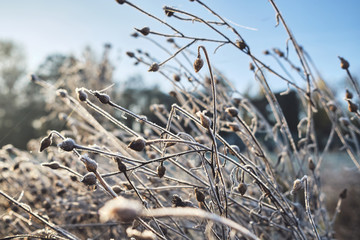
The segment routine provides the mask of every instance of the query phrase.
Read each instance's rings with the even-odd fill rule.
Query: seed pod
[[[157,63],[153,63],[148,70],[148,72],[157,72],[159,69],[159,65]]]
[[[53,161],[49,163],[43,163],[40,165],[47,167],[48,167],[55,170],[60,168],[60,164],[57,162]]]
[[[94,96],[98,98],[99,101],[104,104],[108,104],[110,101],[110,97],[106,94],[98,92],[96,92],[95,91]]]
[[[236,117],[238,114],[238,109],[234,107],[228,107],[230,108],[226,108],[225,110],[228,114],[230,117]]]
[[[275,49],[272,50],[280,57],[284,57],[284,53],[280,50],[275,48]]]
[[[348,127],[350,124],[350,120],[349,119],[344,117],[340,117],[339,119],[340,123],[344,125],[346,127]]]
[[[183,207],[184,204],[183,203],[182,199],[176,194],[175,193],[172,197],[172,202],[171,200],[172,204],[172,207]]]
[[[312,171],[314,171],[316,167],[314,162],[313,162],[312,158],[309,158],[308,161],[308,168]]]
[[[170,8],[166,6],[164,6],[163,9],[165,13],[165,15],[169,17],[173,16],[174,12],[170,10]]]
[[[67,90],[63,89],[58,89],[56,92],[57,95],[63,98],[67,97],[68,93],[67,94]]]
[[[195,196],[198,202],[204,202],[205,200],[205,195],[199,190],[197,189],[199,188],[195,188],[194,190],[195,194]]]
[[[140,30],[138,30],[139,32],[145,36],[147,36],[150,32],[150,28],[149,27],[145,27]]]
[[[296,179],[293,184],[293,187],[290,193],[293,194],[295,193],[303,187],[302,185],[302,181],[300,179]]]
[[[348,61],[343,58],[339,56],[338,58],[340,59],[340,66],[341,68],[346,70],[347,69],[348,69],[350,65]]]
[[[86,93],[83,89],[76,89],[77,95],[78,95],[78,99],[83,102],[87,100],[88,97]]]
[[[66,138],[64,141],[59,144],[58,145],[59,148],[65,151],[72,151],[76,146],[76,144],[74,140],[70,138]]]
[[[262,53],[265,55],[269,55],[271,53],[267,50],[266,50]]]
[[[161,163],[157,168],[157,175],[160,177],[158,178],[162,178],[164,175],[166,171],[165,165],[164,167]]]
[[[175,91],[170,91],[169,94],[171,96],[175,98],[176,98],[177,94]]]
[[[242,40],[240,40],[242,41],[236,40],[236,46],[242,50],[243,50],[247,47],[246,43]]]
[[[135,57],[135,54],[132,52],[128,51],[127,53],[126,51],[126,55],[131,58]]]
[[[80,159],[85,165],[86,169],[90,172],[96,172],[98,166],[97,162],[86,155],[82,155],[81,157],[80,155]]]
[[[40,152],[41,152],[47,148],[52,144],[52,138],[50,134],[49,136],[45,137],[41,140],[40,148]]]
[[[352,99],[353,98],[353,94],[347,89],[346,88],[345,99]]]
[[[204,62],[201,58],[199,54],[198,56],[194,62],[193,66],[196,73],[200,71],[204,64]]]
[[[342,199],[346,199],[347,195],[347,189],[346,188],[340,193],[339,197]]]
[[[126,165],[123,163],[119,157],[115,157],[114,159],[118,166],[119,171],[122,173],[126,173],[127,169]]]
[[[122,4],[126,2],[126,0],[116,0],[117,3],[121,5]]]
[[[36,82],[40,79],[36,76],[38,75],[32,74],[31,73],[30,78],[31,82]]]
[[[95,185],[97,181],[96,176],[93,172],[90,172],[86,174],[81,181],[82,182],[86,185],[88,186]]]
[[[236,132],[240,131],[240,128],[238,124],[236,123],[228,123],[228,127],[232,130],[230,131]]]
[[[123,190],[119,185],[114,185],[112,188],[113,191],[117,194],[121,193]]]
[[[179,75],[178,74],[174,74],[173,76],[173,80],[177,82],[180,82],[181,79]]]
[[[136,38],[140,35],[136,32],[135,32],[130,35],[135,38]]]
[[[168,37],[167,42],[172,43],[176,42],[175,41],[173,38],[169,38]]]
[[[129,143],[128,148],[133,149],[131,150],[139,151],[139,152],[143,150],[145,148],[146,144],[146,143],[145,139],[144,139],[140,137],[139,137],[135,139]]]
[[[238,185],[237,189],[242,196],[246,193],[247,189],[247,184],[246,184],[242,182]]]
[[[355,104],[350,100],[348,100],[348,110],[351,112],[356,113],[358,109],[357,105]]]
[[[328,103],[326,104],[330,111],[335,112],[336,112],[337,108],[336,103],[333,101],[328,101],[330,102],[326,102]]]
[[[249,69],[252,71],[256,70],[255,69],[255,67],[253,63],[250,63],[249,65]]]
[[[202,126],[207,129],[210,128],[211,124],[211,122],[210,118],[206,116],[203,112],[198,112],[197,115],[199,116],[200,120]]]

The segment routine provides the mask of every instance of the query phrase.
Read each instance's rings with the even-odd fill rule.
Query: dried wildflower
[[[293,194],[295,193],[303,187],[302,182],[300,179],[296,179],[293,184],[293,187],[290,193]]]
[[[172,10],[171,11],[169,7],[165,6],[164,5],[163,9],[165,13],[165,15],[169,17],[173,16],[174,12]]]
[[[162,178],[164,175],[166,171],[165,165],[164,167],[161,163],[157,168],[157,175],[160,177],[158,178]]]
[[[348,100],[348,109],[349,111],[354,113],[357,112],[358,108],[356,104],[355,104],[350,100]]]
[[[126,199],[122,197],[118,197],[111,200],[107,201],[103,207],[99,209],[100,221],[102,222],[106,222],[110,220],[114,220],[122,222],[130,222],[132,221],[139,216],[142,210],[142,206],[137,201],[131,200]]]
[[[201,125],[205,128],[207,129],[210,128],[211,124],[211,122],[210,118],[206,116],[204,112],[197,112],[197,114],[200,119]]]
[[[310,159],[309,157],[308,162],[308,168],[312,171],[314,171],[316,167],[314,162],[311,157]]]
[[[80,181],[83,183],[88,186],[95,185],[97,181],[96,175],[92,172],[88,172],[90,173],[85,174],[82,180]]]
[[[340,67],[343,69],[347,70],[348,69],[350,65],[348,61],[343,58],[339,56],[338,58],[340,59]]]
[[[180,82],[181,78],[180,79],[180,75],[176,74],[173,75],[173,80],[177,82]]]
[[[131,58],[135,57],[135,54],[132,52],[128,51],[127,53],[126,51],[126,55]]]
[[[141,151],[145,148],[146,144],[146,142],[144,138],[139,137],[135,139],[129,143],[128,148],[129,148],[136,151]]]
[[[236,123],[228,123],[228,127],[229,127],[231,131],[236,132],[240,131],[240,128],[238,124]]]
[[[353,98],[353,94],[347,89],[346,90],[345,97],[346,101],[348,99],[352,99]]]
[[[117,194],[121,193],[123,190],[119,185],[114,185],[112,188],[113,191]]]
[[[52,138],[51,133],[49,136],[45,137],[41,140],[40,146],[40,150],[39,151],[41,152],[47,148],[52,144]]]
[[[280,57],[284,57],[284,53],[280,50],[276,48],[272,50]]]
[[[194,62],[193,66],[196,73],[200,71],[204,64],[204,62],[201,58],[199,54],[198,56]]]
[[[96,172],[97,170],[98,165],[97,162],[86,155],[82,155],[81,157],[80,155],[80,159],[85,165],[86,169],[90,172]]]
[[[147,36],[150,32],[150,28],[149,27],[145,27],[139,30],[138,31],[145,36]]]
[[[67,90],[63,89],[58,89],[56,92],[57,95],[63,98],[64,98],[68,96],[68,94]]]
[[[246,43],[242,40],[238,41],[240,40],[236,40],[236,46],[242,50],[243,50],[247,47]]]
[[[108,104],[110,101],[110,97],[106,94],[99,92],[96,91],[94,94],[95,98],[96,96],[100,102],[104,104]]]
[[[43,163],[40,165],[47,167],[48,167],[55,170],[60,168],[60,164],[57,162],[53,161],[49,163]]]
[[[123,163],[119,157],[115,157],[114,159],[118,166],[119,171],[122,173],[126,173],[127,169],[126,165]]]
[[[171,201],[172,203],[172,207],[182,207],[184,206],[183,201],[177,194],[174,194],[172,197],[172,201]]]
[[[346,199],[347,195],[347,189],[346,188],[340,193],[339,197],[342,199]]]
[[[148,68],[148,72],[157,72],[159,69],[159,65],[156,63],[152,63],[149,69]]]
[[[126,0],[116,0],[117,3],[122,4],[126,2]]]
[[[336,103],[333,101],[328,101],[330,102],[326,102],[328,103],[326,104],[330,111],[335,112],[336,112],[337,108]]]
[[[83,89],[76,89],[77,95],[78,95],[78,99],[83,102],[87,100],[88,97],[86,93]]]
[[[199,190],[197,189],[199,188],[195,188],[194,190],[196,199],[198,202],[204,202],[205,200],[205,195]]]
[[[66,138],[64,141],[59,144],[58,145],[59,148],[65,151],[70,151],[74,150],[74,149],[76,146],[76,144],[74,140],[70,138]]]
[[[246,184],[242,182],[238,185],[237,189],[242,196],[246,193],[247,189],[247,184]]]
[[[238,109],[234,107],[228,107],[230,108],[226,108],[225,110],[228,114],[230,117],[236,117],[238,114]]]

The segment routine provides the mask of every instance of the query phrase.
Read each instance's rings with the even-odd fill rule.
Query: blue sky
[[[59,53],[80,55],[85,46],[92,46],[100,55],[103,44],[108,42],[113,45],[112,57],[116,69],[115,76],[116,80],[126,80],[130,75],[143,74],[146,81],[160,83],[159,76],[155,73],[147,73],[147,68],[143,66],[132,67],[133,61],[125,56],[126,51],[142,48],[152,53],[161,60],[166,59],[167,55],[162,53],[150,43],[141,39],[136,40],[129,36],[135,27],[139,28],[149,26],[156,31],[172,32],[127,5],[119,5],[113,0],[65,0],[59,1],[37,0],[13,0],[0,2],[0,39],[6,39],[15,41],[23,47],[26,53],[29,72],[34,71],[47,55],[53,53]],[[298,1],[292,0],[278,0],[276,2],[298,41],[312,56],[324,78],[334,86],[342,86],[340,82],[346,75],[339,67],[338,55],[342,56],[350,62],[350,69],[354,75],[360,76],[360,16],[358,12],[360,8],[360,1],[352,0],[345,1],[305,0]],[[257,30],[251,30],[240,27],[236,27],[249,44],[254,54],[271,66],[276,65],[269,57],[262,54],[265,49],[279,48],[284,50],[287,37],[281,25],[275,29],[275,13],[267,0],[210,0],[205,2],[224,17],[238,25],[250,27]],[[240,91],[244,91],[246,87],[252,84],[253,80],[248,70],[249,58],[227,46],[220,48],[215,55],[213,51],[218,45],[206,44],[213,64],[232,80]],[[218,37],[199,24],[188,23],[182,23],[163,14],[162,7],[166,5],[196,13],[210,20],[214,20],[213,16],[196,4],[186,0],[131,0],[134,4],[138,5],[181,29],[189,35],[198,36],[206,35]],[[281,81],[274,79],[270,79],[271,86],[276,90],[286,89],[286,85]],[[153,37],[157,41],[163,41],[158,37]],[[184,45],[187,41],[178,41]]]

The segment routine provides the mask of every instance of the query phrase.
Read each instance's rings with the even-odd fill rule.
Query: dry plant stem
[[[207,212],[203,210],[185,207],[186,208],[169,208],[151,209],[140,214],[144,217],[166,217],[170,216],[177,217],[193,217],[210,220],[227,226],[235,230],[241,234],[249,239],[260,240],[260,239],[247,229],[235,222],[227,218],[222,217],[216,214]]]
[[[189,47],[197,41],[198,40],[193,40],[193,41],[181,48],[172,55],[172,56],[161,63],[160,62],[159,66],[165,65],[164,64],[173,58],[178,54],[184,50],[185,49]]]
[[[48,239],[43,236],[38,235],[26,234],[19,234],[17,235],[2,237],[1,240],[20,239]],[[63,240],[67,238],[63,238],[61,237],[57,236],[53,238],[56,239]]]
[[[320,240],[321,239],[316,227],[315,223],[311,214],[310,205],[309,206],[310,199],[310,195],[308,187],[308,178],[306,174],[301,180],[303,180],[305,184],[304,190],[305,198],[305,205],[307,214],[310,222],[312,226],[314,232],[318,240]]]
[[[335,212],[332,219],[330,223],[330,225],[332,228],[338,215],[341,211],[342,199],[343,198],[339,198],[337,204],[335,211]]]
[[[359,99],[360,97],[360,91],[358,82],[353,78],[348,68],[346,70],[348,77],[349,75],[349,79],[350,79],[352,84],[353,84],[358,96]]]
[[[63,236],[69,239],[74,240],[78,240],[78,238],[65,230],[59,227],[48,221],[38,214],[35,213],[31,211],[31,209],[27,207],[25,207],[25,205],[19,202],[4,192],[0,190],[0,195],[1,195],[7,199],[9,201],[19,207],[32,216],[50,228]]]

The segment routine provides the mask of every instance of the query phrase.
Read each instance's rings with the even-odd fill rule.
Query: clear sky
[[[148,25],[155,31],[172,32],[127,5],[118,5],[115,0],[64,0],[60,1],[38,0],[13,0],[0,2],[0,39],[12,40],[22,45],[26,53],[29,71],[34,71],[39,64],[51,53],[59,53],[80,55],[85,46],[91,46],[100,54],[103,44],[110,42],[113,47],[112,57],[116,68],[115,76],[117,80],[125,80],[130,76],[137,74],[145,74],[145,80],[159,83],[159,75],[147,72],[144,66],[132,67],[132,60],[125,56],[126,51],[141,48],[153,53],[161,60],[165,60],[167,55],[162,54],[150,43],[142,39],[136,40],[129,36],[135,27],[140,28]],[[345,77],[345,73],[339,67],[338,55],[342,56],[350,62],[350,69],[354,75],[360,76],[360,1],[356,0],[341,1],[337,0],[277,0],[277,4],[300,44],[309,52],[326,80],[336,86],[340,86],[339,81]],[[274,11],[267,0],[203,0],[211,7],[227,19],[236,24],[256,29],[251,30],[235,26],[250,46],[253,53],[271,66],[276,65],[269,57],[262,54],[263,50],[276,47],[284,50],[287,37],[281,25],[275,29],[276,21]],[[162,7],[166,5],[196,13],[210,20],[216,19],[196,4],[186,0],[130,0],[135,4],[160,17],[161,19],[177,26],[189,35],[196,36],[217,36],[207,30],[200,24],[188,22],[182,23],[163,14]],[[214,56],[213,51],[217,46],[209,44],[208,48],[213,63],[233,81],[240,91],[244,90],[253,81],[248,69],[249,58],[227,46],[219,49]],[[271,86],[276,89],[286,88],[285,84],[277,80],[271,80]],[[157,42],[162,40],[158,37],[153,37]],[[179,43],[185,44],[186,40]],[[229,36],[233,36],[229,31]]]

